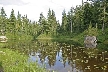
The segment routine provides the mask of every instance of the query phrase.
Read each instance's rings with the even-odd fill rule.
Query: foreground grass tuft
[[[17,51],[13,51],[9,49],[5,48],[6,49],[0,48],[0,59],[1,65],[0,66],[3,67],[4,72],[45,72],[45,69],[44,68],[40,68],[39,64],[38,66],[36,62],[32,63],[34,62],[30,62],[29,64],[28,59],[28,57],[26,55],[22,54]]]

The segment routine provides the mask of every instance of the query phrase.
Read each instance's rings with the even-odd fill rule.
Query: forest
[[[56,19],[55,11],[49,8],[47,15],[47,18],[44,17],[43,13],[40,13],[40,16],[38,21],[31,21],[27,16],[27,15],[22,16],[18,10],[18,12],[17,16],[16,14],[15,16],[14,9],[12,9],[10,16],[11,17],[7,17],[6,13],[4,8],[2,6],[0,13],[0,35],[5,35],[10,39],[21,39],[26,38],[24,39],[29,39],[30,37],[34,39],[43,38],[59,38],[63,39],[67,38],[75,40],[81,39],[83,37],[86,35],[94,35],[98,37],[98,39],[104,41],[108,39],[107,34],[108,36],[108,24],[107,26],[108,20],[108,1],[106,0],[97,0],[93,1],[91,3],[87,2],[82,3],[82,5],[79,5],[74,8],[75,7],[70,7],[70,12],[69,10],[66,14],[65,8],[61,14],[62,14],[62,23],[58,22],[60,21]],[[81,38],[79,39],[79,36]]]

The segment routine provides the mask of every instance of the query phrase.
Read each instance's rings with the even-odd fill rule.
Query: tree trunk
[[[104,2],[104,15],[103,22],[102,29],[102,33],[104,31],[105,23],[105,0]]]
[[[72,19],[71,21],[71,34],[72,32]]]

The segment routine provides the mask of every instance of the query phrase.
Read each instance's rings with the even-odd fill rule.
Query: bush
[[[11,50],[6,48],[0,48],[0,59],[1,63],[0,61],[0,66],[3,66],[4,72],[46,72],[46,70],[45,69],[40,67],[37,63],[38,62],[28,62],[28,56],[24,55],[26,54],[20,53],[18,53],[20,52],[16,50],[16,51]]]
[[[85,35],[94,36],[98,36],[98,29],[91,26],[93,25],[90,24],[88,29],[86,31],[85,29],[85,33],[84,31]]]

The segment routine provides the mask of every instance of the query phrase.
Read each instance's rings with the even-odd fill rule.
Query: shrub
[[[85,35],[93,36],[97,36],[98,34],[98,29],[91,26],[93,25],[90,24],[88,29],[86,31],[85,29],[85,33],[84,31]]]

